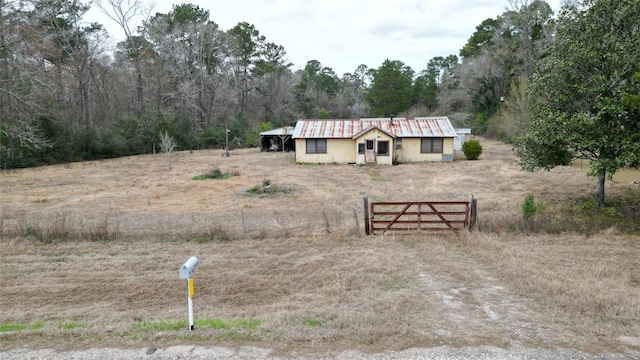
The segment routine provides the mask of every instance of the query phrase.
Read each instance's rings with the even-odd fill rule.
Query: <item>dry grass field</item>
[[[485,151],[479,160],[372,167],[345,165],[295,164],[293,153],[268,153],[253,149],[234,150],[229,157],[221,157],[221,151],[178,152],[169,171],[163,155],[149,155],[0,172],[0,351],[18,347],[72,349],[99,347],[136,347],[193,344],[215,346],[246,344],[271,348],[286,354],[331,354],[348,349],[375,351],[437,346],[493,345],[507,347],[514,344],[543,348],[566,347],[588,352],[619,351],[640,346],[640,237],[637,232],[620,231],[623,225],[550,232],[528,231],[522,220],[522,203],[530,193],[552,213],[554,209],[586,205],[572,202],[593,192],[596,184],[579,166],[557,168],[549,172],[526,173],[517,168],[509,145],[481,139]],[[437,200],[467,200],[477,198],[481,231],[454,235],[399,235],[365,236],[363,232],[363,197],[376,201]],[[195,276],[195,331],[187,331],[186,283],[178,278],[178,267],[192,255],[199,257],[201,266]],[[618,174],[607,184],[607,197],[623,194],[631,209],[640,209],[640,192],[630,179],[640,180],[640,173],[631,171]],[[267,180],[280,193],[255,195],[246,192]],[[231,176],[226,179],[192,180],[217,168]],[[555,226],[568,221],[556,214],[546,219]]]

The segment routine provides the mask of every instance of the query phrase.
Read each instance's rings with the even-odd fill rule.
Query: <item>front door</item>
[[[376,162],[375,145],[375,140],[373,139],[365,139],[365,163],[368,164],[375,164]]]

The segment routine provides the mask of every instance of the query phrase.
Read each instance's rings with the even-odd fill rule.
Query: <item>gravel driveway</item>
[[[51,349],[36,350],[22,349],[15,349],[5,352],[0,352],[0,359],[95,359],[146,359],[150,360],[161,359],[330,359],[382,360],[387,359],[442,359],[461,360],[466,359],[485,360],[528,359],[572,359],[589,360],[640,359],[640,351],[629,350],[625,353],[612,353],[590,354],[566,348],[547,349],[516,346],[504,349],[492,346],[485,346],[454,348],[445,346],[433,348],[415,348],[402,351],[367,354],[356,351],[346,351],[333,355],[294,355],[279,356],[269,349],[251,347],[229,348],[209,348],[186,346],[175,346],[164,349],[151,348],[136,350],[113,349],[109,348],[62,352]]]

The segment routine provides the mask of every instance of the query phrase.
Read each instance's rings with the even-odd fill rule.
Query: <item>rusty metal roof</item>
[[[297,121],[292,138],[353,138],[361,135],[370,129],[377,128],[395,137],[455,137],[456,133],[448,117],[418,117],[414,118],[374,118],[352,119],[301,119]]]

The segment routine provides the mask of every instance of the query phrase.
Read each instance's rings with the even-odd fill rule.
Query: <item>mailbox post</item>
[[[188,312],[189,316],[189,328],[192,332],[194,328],[193,311],[193,304],[194,288],[193,275],[198,268],[199,261],[197,257],[193,256],[179,268],[179,278],[187,281]]]

